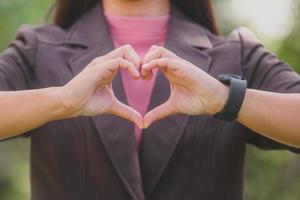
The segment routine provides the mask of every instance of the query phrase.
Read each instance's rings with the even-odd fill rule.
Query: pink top
[[[119,16],[115,16],[105,13],[106,18],[107,18],[114,43],[115,47],[118,47],[126,44],[130,44],[140,56],[142,59],[152,45],[156,45],[163,46],[166,38],[169,19],[168,15],[164,16],[152,17],[135,17]],[[135,109],[139,112],[144,116],[146,114],[152,91],[157,73],[157,69],[153,71],[153,76],[152,80],[148,81],[142,80],[133,80],[126,70],[121,70],[121,74],[124,87],[128,102],[131,107]],[[135,131],[137,146],[139,146],[141,139],[141,135],[142,131],[135,125]]]

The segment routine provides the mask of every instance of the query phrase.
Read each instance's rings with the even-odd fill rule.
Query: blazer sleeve
[[[26,26],[22,26],[19,30],[15,39],[9,46],[8,48],[3,51],[0,55],[0,91],[10,91],[23,90],[30,89],[33,72],[34,59],[36,52],[36,38],[34,30]]]
[[[11,91],[24,90],[31,89],[31,82],[33,75],[33,70],[32,66],[34,65],[34,59],[36,52],[36,38],[35,33],[33,29],[26,26],[22,26],[19,30],[15,39],[9,46],[8,48],[3,51],[0,55],[0,91]],[[26,133],[22,136],[29,136],[29,133]]]
[[[245,28],[240,28],[238,31],[239,38],[241,42],[242,67],[242,71],[244,75],[248,81],[248,87],[255,89],[283,93],[300,93],[300,77],[288,64],[281,61],[273,54],[267,51],[261,43],[249,29]],[[290,150],[294,152],[300,153],[300,149],[293,148],[283,144],[281,144],[252,131],[253,130],[248,129],[248,142],[261,148],[266,149],[286,149]]]

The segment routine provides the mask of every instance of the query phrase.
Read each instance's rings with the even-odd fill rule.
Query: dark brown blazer
[[[245,147],[249,143],[268,149],[289,149],[296,152],[300,150],[290,148],[260,136],[238,123],[217,120],[210,116],[196,116],[178,115],[159,121],[143,131],[142,145],[138,153],[136,148],[133,124],[117,117],[104,115],[95,117],[82,117],[51,122],[30,132],[31,142],[31,187],[33,200],[168,200],[241,200],[243,196],[243,182]],[[21,28],[14,42],[0,55],[0,90],[22,90],[64,85],[84,68],[93,58],[106,54],[114,48],[107,24],[103,15],[101,6],[97,5],[68,30],[63,30],[53,24],[35,28],[25,26]],[[227,37],[216,36],[187,18],[176,9],[172,8],[169,32],[165,46],[172,51],[215,77],[219,74],[228,73],[243,75],[249,80],[249,88],[287,93],[300,92],[300,77],[286,64],[280,61],[272,54],[268,52],[248,29],[242,28],[236,30]],[[159,74],[157,78],[148,110],[164,102],[169,96],[169,83],[163,75]],[[119,73],[112,83],[117,99],[127,102]]]

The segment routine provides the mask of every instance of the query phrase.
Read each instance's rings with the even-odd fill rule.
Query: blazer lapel
[[[140,147],[140,162],[142,173],[144,192],[147,200],[150,196],[167,166],[177,145],[181,138],[189,118],[187,115],[175,115],[177,116],[172,116],[153,124],[147,129],[143,131],[142,143]],[[211,57],[204,53],[201,49],[208,49],[213,48],[202,27],[186,18],[174,7],[172,9],[168,35],[165,47],[181,57],[187,60],[205,71],[208,71],[211,61]],[[148,111],[163,103],[168,99],[170,92],[169,82],[162,73],[158,73],[157,79],[154,88]]]
[[[141,200],[144,199],[138,157],[137,149],[135,141],[134,126],[132,123],[118,117],[109,115],[103,115],[95,117],[91,117],[92,121],[96,127],[99,138],[103,144],[112,163],[116,171],[132,198]],[[69,60],[69,63],[73,71],[74,75],[78,74],[89,62],[95,58],[105,54],[112,50],[114,47],[105,18],[102,12],[101,6],[96,6],[85,16],[76,23],[70,31],[67,43],[86,47],[86,49],[81,51]],[[122,83],[121,75],[119,72],[113,81],[112,86],[116,97],[123,103],[128,104]]]
[[[103,144],[114,167],[125,187],[133,199],[144,199],[143,188],[147,198],[151,195],[164,171],[183,133],[189,117],[185,115],[181,115],[173,116],[155,123],[147,129],[143,131],[142,143],[140,147],[139,158],[137,152],[135,141],[134,129],[134,125],[118,117],[106,115],[91,118],[96,128],[100,140]],[[65,43],[83,48],[68,61],[75,77],[90,61],[96,57],[106,54],[114,48],[107,24],[100,5],[98,5],[78,21],[70,30]],[[208,71],[211,62],[211,58],[201,50],[212,48],[212,46],[203,28],[187,19],[174,6],[172,9],[168,36],[165,46],[179,56],[191,62],[205,71]],[[169,95],[170,90],[168,80],[159,72],[154,88],[148,110],[148,111],[166,101]],[[112,84],[117,98],[122,102],[128,104],[124,90],[120,73],[118,73]]]

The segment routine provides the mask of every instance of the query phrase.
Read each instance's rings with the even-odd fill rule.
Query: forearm
[[[300,147],[300,124],[299,120],[300,116],[300,94],[285,94],[268,92],[249,89],[247,89],[245,98],[241,108],[238,116],[237,121],[256,132],[280,142],[291,146]]]
[[[61,93],[62,93],[59,88],[49,88],[34,90],[19,91],[5,92],[0,92],[0,104],[2,108],[0,111],[0,139],[16,136],[33,129],[38,127],[50,121],[61,119],[67,117],[67,108],[63,101]]]

